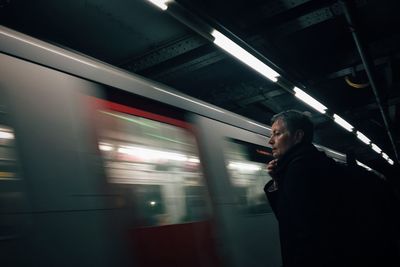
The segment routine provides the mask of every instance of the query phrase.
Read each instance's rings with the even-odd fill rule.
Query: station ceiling
[[[400,18],[397,14],[399,3],[395,0],[365,0],[343,1],[313,0],[180,0],[170,1],[168,10],[163,11],[145,0],[126,1],[122,0],[39,0],[33,1],[11,0],[0,0],[0,21],[3,25],[52,43],[75,50],[132,72],[168,85],[179,91],[260,122],[268,124],[274,114],[287,109],[296,109],[309,112],[316,126],[315,142],[344,153],[353,152],[360,161],[378,170],[391,171],[393,167],[369,146],[358,140],[356,136],[336,124],[331,117],[336,113],[373,141],[398,165],[397,155],[400,147],[400,27]],[[278,82],[272,82],[237,60],[215,45],[210,37],[210,29],[216,29],[246,49],[281,75]],[[328,107],[328,114],[321,114],[295,97],[291,91],[295,85]],[[363,61],[359,49],[363,49]],[[371,74],[372,80],[367,75],[368,69]],[[355,41],[354,34],[358,39],[358,46]],[[364,61],[369,63],[367,69]]]

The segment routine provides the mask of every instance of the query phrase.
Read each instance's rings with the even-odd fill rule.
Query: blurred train
[[[268,145],[269,127],[185,95],[165,86],[85,56],[44,42],[1,26],[0,31],[0,216],[0,266],[214,266],[281,266],[279,239],[276,222],[263,191],[263,186],[270,178],[264,166],[271,154]],[[346,161],[345,155],[325,148],[318,147],[338,161]]]

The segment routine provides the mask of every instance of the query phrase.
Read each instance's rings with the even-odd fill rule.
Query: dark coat
[[[318,150],[311,144],[298,144],[290,149],[278,162],[274,172],[278,185],[278,190],[270,192],[271,180],[264,188],[272,208],[278,220],[283,262],[283,267],[350,266],[393,266],[388,264],[378,263],[382,258],[377,259],[364,254],[368,251],[372,253],[379,244],[369,243],[367,248],[362,243],[365,233],[360,233],[357,228],[361,219],[353,216],[363,216],[353,211],[361,210],[353,205],[352,198],[357,196],[354,191],[356,185],[347,183],[342,171],[334,161]],[[363,204],[357,201],[358,206]]]

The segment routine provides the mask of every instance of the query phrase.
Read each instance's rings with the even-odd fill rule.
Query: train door
[[[225,252],[225,258],[230,259],[230,266],[281,266],[280,246],[277,222],[273,214],[263,190],[264,185],[271,179],[266,170],[266,162],[272,159],[270,155],[270,149],[267,144],[267,137],[199,116],[194,116],[193,120],[199,132],[201,153],[208,168],[207,177],[212,188],[212,202],[218,216],[218,231],[221,235]]]
[[[156,266],[199,266],[219,266],[219,261],[215,251],[214,229],[212,220],[213,216],[209,202],[209,195],[204,179],[202,166],[198,153],[197,142],[189,124],[181,118],[173,118],[168,115],[168,107],[161,112],[155,112],[161,105],[147,100],[139,99],[127,94],[128,104],[121,104],[100,99],[91,99],[98,142],[99,151],[102,156],[105,171],[109,185],[114,194],[120,196],[120,206],[124,213],[123,217],[126,225],[126,234],[129,240],[134,263],[138,265],[147,267]],[[140,101],[146,102],[140,108]]]

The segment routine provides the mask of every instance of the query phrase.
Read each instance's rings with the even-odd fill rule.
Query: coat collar
[[[313,155],[320,153],[311,143],[299,143],[290,148],[278,161],[277,164],[276,171],[275,171],[278,175],[283,172],[292,161],[298,158]]]

